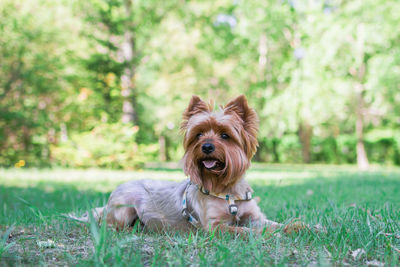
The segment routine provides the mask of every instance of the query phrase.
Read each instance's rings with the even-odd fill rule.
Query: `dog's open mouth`
[[[210,158],[205,159],[201,160],[201,163],[206,169],[211,170],[219,170],[224,168],[224,163],[216,159]]]

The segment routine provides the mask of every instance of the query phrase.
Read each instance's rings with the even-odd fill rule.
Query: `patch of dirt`
[[[56,266],[76,263],[76,258],[87,259],[92,251],[93,245],[89,237],[86,233],[82,233],[82,229],[73,228],[66,234],[58,229],[50,226],[38,229],[39,228],[34,226],[32,227],[16,227],[9,236],[7,243],[14,243],[8,251],[4,253],[0,261],[0,265],[12,265],[39,264],[40,262],[44,262],[48,265]]]

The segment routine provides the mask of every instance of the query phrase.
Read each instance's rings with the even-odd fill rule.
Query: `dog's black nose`
[[[209,154],[215,150],[215,146],[214,145],[210,143],[207,143],[202,145],[202,150],[205,154]]]

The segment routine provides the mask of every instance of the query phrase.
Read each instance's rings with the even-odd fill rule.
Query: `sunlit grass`
[[[13,264],[27,262],[31,263],[97,265],[166,265],[261,265],[270,264],[285,265],[289,264],[306,265],[310,264],[323,265],[368,265],[378,264],[399,265],[400,238],[400,169],[376,167],[373,171],[361,172],[351,166],[265,165],[255,163],[247,176],[258,197],[262,198],[259,205],[268,218],[285,223],[296,217],[311,225],[319,224],[326,229],[326,233],[303,232],[297,235],[277,235],[266,238],[251,236],[247,239],[225,235],[215,236],[201,232],[185,234],[173,233],[158,234],[141,232],[119,233],[93,224],[88,228],[67,219],[62,215],[71,212],[81,213],[92,207],[104,205],[110,193],[117,184],[129,180],[146,178],[170,180],[184,180],[183,172],[177,168],[170,169],[156,168],[140,171],[83,170],[43,169],[45,170],[21,169],[0,170],[0,236],[4,236],[6,229],[15,224],[9,239],[3,246],[1,263]],[[46,247],[50,239],[53,245]]]

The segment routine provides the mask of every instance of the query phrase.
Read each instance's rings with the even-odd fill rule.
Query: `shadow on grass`
[[[109,193],[98,192],[91,190],[79,190],[70,184],[58,183],[39,183],[32,187],[11,187],[0,185],[0,225],[10,225],[14,223],[18,225],[28,224],[40,222],[44,219],[51,220],[54,216],[58,216],[64,213],[75,212],[83,212],[89,208],[102,206],[106,203]]]

